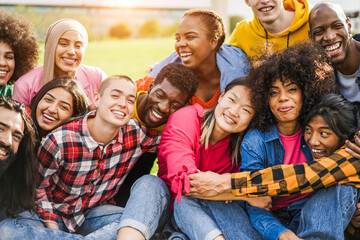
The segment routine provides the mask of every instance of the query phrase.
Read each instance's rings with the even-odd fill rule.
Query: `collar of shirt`
[[[90,134],[87,123],[87,119],[90,118],[94,118],[96,115],[96,111],[91,111],[82,118],[79,121],[79,127],[81,139],[82,143],[83,141],[90,152],[94,151],[97,147],[105,145],[94,140]],[[123,140],[124,134],[124,128],[128,127],[126,125],[120,128],[118,133],[114,139],[107,144],[107,145],[111,144],[118,143],[122,144],[125,141]]]

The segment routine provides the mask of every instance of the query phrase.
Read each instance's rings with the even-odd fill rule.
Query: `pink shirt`
[[[291,164],[295,164],[307,162],[307,160],[305,156],[301,150],[301,143],[302,129],[300,129],[299,132],[291,136],[286,136],[279,133],[281,141],[284,147],[285,152],[285,156],[283,164],[287,165]],[[286,207],[297,200],[305,197],[310,194],[309,193],[305,194],[300,194],[291,196],[277,197],[273,203],[272,206],[273,204],[272,210],[275,210],[284,207]]]
[[[14,89],[12,98],[22,103],[26,106],[29,106],[32,98],[38,93],[42,86],[43,66],[41,66],[29,72],[22,76],[16,81],[14,85]],[[88,66],[81,64],[77,70],[76,78],[80,84],[83,88],[91,103],[93,103],[93,97],[94,93],[96,93],[101,81],[107,77],[106,75],[100,68]]]
[[[197,173],[199,171],[212,171],[218,173],[222,173],[237,172],[239,166],[231,164],[230,147],[229,149],[230,135],[216,144],[205,149],[204,145],[200,144],[201,127],[204,111],[202,107],[198,104],[185,107],[177,111],[171,115],[163,131],[159,147],[158,162],[159,168],[158,175],[168,186],[172,193],[172,201],[178,194],[178,201],[180,201],[183,188],[188,192],[190,188],[189,174]]]

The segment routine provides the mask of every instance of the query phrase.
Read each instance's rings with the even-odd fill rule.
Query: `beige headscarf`
[[[55,53],[56,48],[59,40],[62,35],[67,31],[73,30],[78,32],[82,37],[84,41],[84,46],[86,49],[88,42],[88,35],[86,30],[83,25],[79,22],[73,19],[61,19],[51,24],[47,31],[46,36],[45,43],[44,66],[43,74],[42,85],[43,86],[48,82],[54,79]]]

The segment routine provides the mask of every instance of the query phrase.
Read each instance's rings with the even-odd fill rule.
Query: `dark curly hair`
[[[198,87],[199,82],[198,78],[192,70],[181,64],[177,63],[170,63],[163,67],[158,74],[153,83],[155,85],[159,84],[166,78],[169,83],[180,90],[181,92],[186,94],[188,96],[187,101],[189,101],[195,94]]]
[[[8,83],[12,84],[20,77],[31,70],[36,67],[38,58],[39,52],[38,42],[34,32],[31,24],[26,20],[22,17],[11,12],[9,12],[3,9],[0,9],[0,42],[4,42],[10,45],[14,53],[15,59],[15,67],[14,72]]]
[[[219,15],[212,11],[207,9],[191,9],[187,11],[186,11],[181,19],[185,18],[187,16],[201,17],[201,18],[203,22],[206,26],[206,30],[208,33],[208,38],[211,39],[215,37],[218,41],[218,43],[216,47],[216,52],[220,50],[221,47],[224,42],[226,35],[224,24],[222,19]]]
[[[263,131],[269,130],[269,127],[277,123],[273,114],[270,109],[269,104],[270,88],[276,80],[280,80],[283,84],[290,80],[296,84],[300,88],[302,95],[302,108],[300,114],[300,122],[303,126],[304,119],[316,103],[320,100],[323,95],[334,91],[335,85],[334,74],[333,69],[327,61],[327,56],[323,49],[318,45],[314,43],[305,43],[301,44],[295,44],[281,52],[280,51],[268,56],[264,56],[258,61],[254,63],[250,71],[248,80],[250,81],[251,97],[255,108],[256,114],[253,122],[253,126]]]

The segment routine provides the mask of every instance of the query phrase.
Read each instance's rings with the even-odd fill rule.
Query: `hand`
[[[347,147],[345,149],[349,154],[358,159],[360,159],[360,141],[359,132],[355,134],[354,139],[354,143],[348,140],[345,141]]]
[[[351,220],[351,223],[354,227],[359,228],[360,226],[360,203],[357,203],[356,206],[356,210]]]
[[[289,230],[287,231],[286,231],[281,234],[280,235],[278,239],[279,240],[304,240],[302,239],[301,238],[297,237],[295,233]]]
[[[146,74],[150,74],[155,67],[158,63],[157,61],[156,63],[155,63],[149,67],[146,71]]]
[[[222,174],[222,175],[212,172],[200,172],[198,173],[189,175],[190,181],[190,191],[188,195],[191,196],[195,196],[200,197],[198,196],[209,197],[216,196],[217,194],[225,192],[231,192],[231,174]]]
[[[251,205],[255,207],[261,208],[266,210],[269,211],[271,210],[272,206],[272,200],[270,196],[264,196],[266,197],[261,197],[249,198],[248,197],[246,201]]]
[[[46,222],[43,224],[48,228],[55,229],[59,230],[59,228],[57,224],[56,223],[52,223]]]

